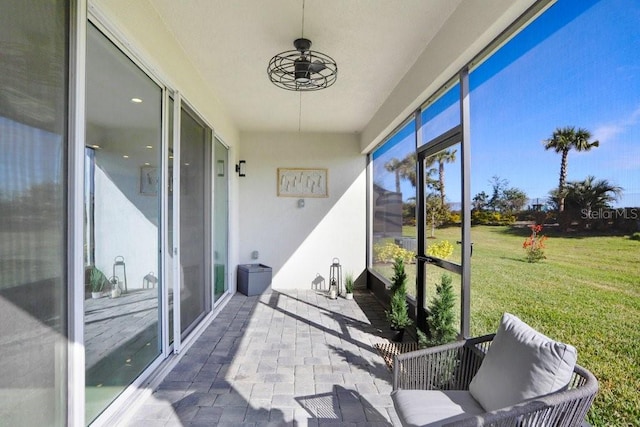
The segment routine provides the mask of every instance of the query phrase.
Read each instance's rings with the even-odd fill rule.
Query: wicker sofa
[[[470,386],[488,352],[496,334],[464,340],[437,347],[396,355],[393,368],[393,388],[392,397],[397,414],[404,426],[581,426],[598,390],[597,380],[589,371],[576,364],[568,372],[570,380],[556,391],[524,400],[498,409],[485,410],[469,391]],[[512,376],[500,379],[505,382],[518,375]]]

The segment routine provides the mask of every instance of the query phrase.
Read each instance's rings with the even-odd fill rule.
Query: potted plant
[[[347,273],[345,279],[345,292],[346,292],[345,297],[348,301],[349,300],[353,299],[354,281],[353,277],[351,273]]]
[[[402,258],[396,258],[394,262],[394,275],[392,278],[392,295],[390,305],[390,310],[386,312],[387,320],[389,321],[391,329],[397,332],[392,341],[401,342],[403,338],[405,328],[411,325],[412,321],[408,314],[408,305],[406,299],[406,275]]]
[[[391,299],[391,308],[386,314],[392,330],[396,332],[396,333],[392,339],[396,342],[400,342],[403,340],[405,328],[411,325],[412,321],[409,317],[408,312],[408,308],[406,300],[406,294],[402,292],[395,292]]]
[[[406,278],[407,278],[404,265],[404,261],[401,257],[397,257],[394,261],[393,268],[394,274],[391,279],[391,292],[394,293],[398,291],[402,287],[406,287]]]
[[[455,327],[455,296],[452,285],[452,277],[448,274],[442,274],[440,285],[436,285],[436,294],[429,304],[427,318],[428,336],[420,331],[418,331],[419,343],[419,348],[430,347],[445,344],[456,340],[457,335],[457,331]]]
[[[96,299],[102,297],[102,292],[104,285],[104,276],[102,272],[98,268],[94,266],[91,270],[89,280],[90,285],[91,289],[91,294],[92,298]]]

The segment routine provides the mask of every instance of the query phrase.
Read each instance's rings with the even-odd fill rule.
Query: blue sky
[[[585,153],[570,152],[568,166],[568,180],[581,180],[590,175],[607,180],[624,188],[624,198],[618,202],[620,206],[640,206],[640,54],[640,3],[621,0],[586,1],[582,0],[561,0],[512,41],[508,49],[495,55],[471,75],[472,135],[472,194],[489,187],[487,180],[496,175],[509,180],[512,185],[522,189],[531,197],[544,197],[557,185],[560,166],[560,154],[543,150],[543,140],[550,137],[556,127],[573,126],[587,128],[600,143],[600,147]],[[512,63],[509,50],[530,45],[534,46]],[[545,34],[544,40],[534,45],[540,34]],[[485,73],[495,75],[484,82]]]
[[[615,206],[640,206],[640,53],[640,2],[621,0],[561,0],[470,74],[471,91],[472,195],[482,191],[491,192],[489,181],[494,175],[509,181],[510,185],[524,190],[530,198],[546,198],[549,191],[557,186],[560,167],[560,154],[543,149],[543,140],[549,138],[557,127],[572,126],[586,128],[600,143],[600,147],[585,153],[570,152],[568,166],[568,180],[582,180],[590,174],[624,188],[624,196]],[[458,107],[447,100],[431,107],[435,128],[442,131],[457,120]],[[452,189],[459,185],[459,175],[450,164],[447,169],[447,187]],[[450,193],[450,201],[455,201],[455,194]],[[403,192],[412,188],[404,184]],[[400,133],[399,139],[407,136]]]
[[[12,197],[34,185],[40,184],[47,181],[58,183],[63,178],[64,168],[60,160],[64,149],[62,136],[17,122],[4,117],[0,117],[0,166],[0,192],[5,192],[2,197]]]

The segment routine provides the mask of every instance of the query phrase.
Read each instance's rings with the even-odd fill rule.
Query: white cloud
[[[594,130],[593,133],[594,138],[602,142],[606,142],[610,141],[629,128],[637,124],[640,120],[640,106],[628,116],[614,122],[601,125]]]

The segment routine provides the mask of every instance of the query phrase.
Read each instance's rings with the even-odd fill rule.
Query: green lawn
[[[578,350],[578,362],[593,372],[600,382],[600,391],[589,414],[589,421],[595,426],[640,426],[640,242],[631,240],[624,236],[579,236],[569,237],[550,232],[546,252],[547,259],[531,265],[525,261],[522,244],[529,230],[506,227],[479,226],[471,228],[474,247],[472,263],[471,334],[478,335],[496,331],[502,312],[511,312],[550,337],[574,345]],[[459,237],[459,229],[436,230],[436,238],[453,241]],[[414,283],[415,269],[410,267],[409,283]]]

